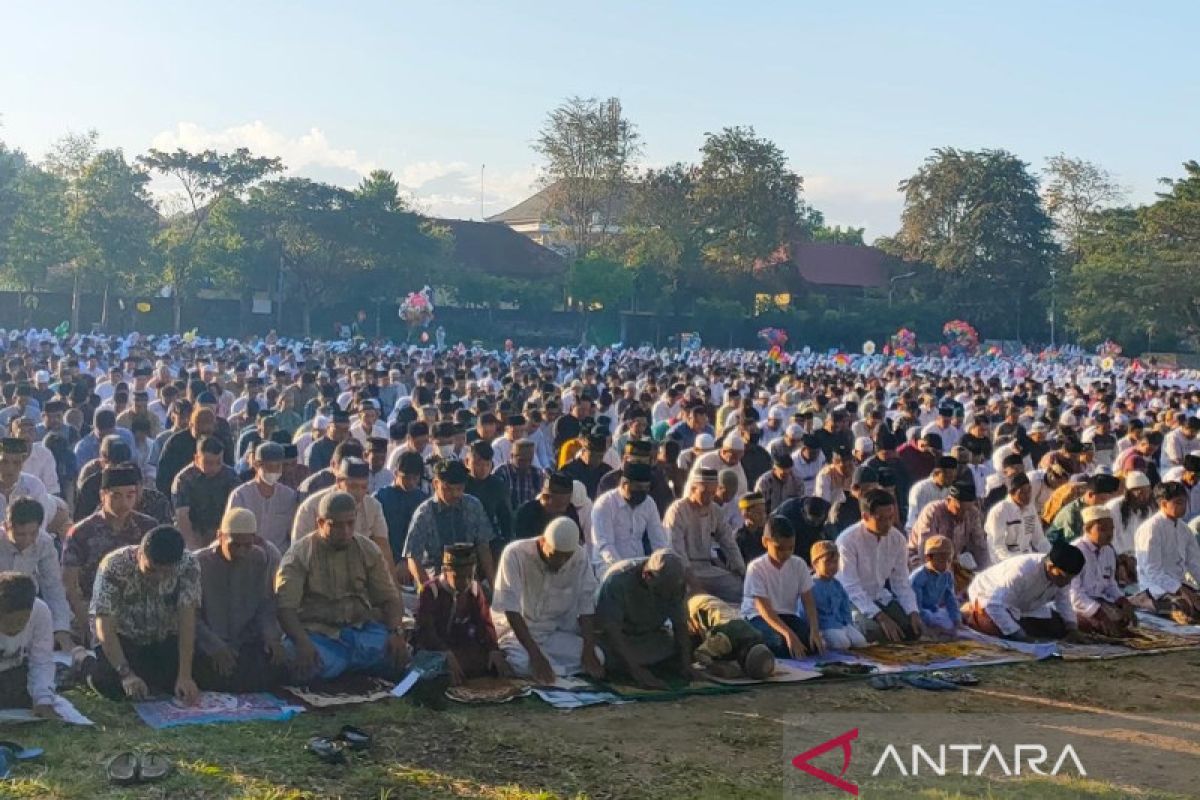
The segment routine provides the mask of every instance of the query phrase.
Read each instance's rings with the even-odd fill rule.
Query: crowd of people
[[[0,704],[54,716],[55,649],[70,654],[76,676],[112,700],[170,693],[189,702],[202,690],[245,692],[335,679],[348,672],[399,678],[416,652],[439,653],[450,680],[516,675],[547,685],[564,676],[623,677],[648,688],[696,672],[765,678],[779,657],[954,635],[961,626],[1010,640],[1128,636],[1140,611],[1200,623],[1200,387],[1185,377],[1102,369],[1094,360],[833,358],[796,353],[784,360],[753,351],[420,348],[365,341],[206,340],[193,337],[60,337],[32,332],[1,337],[0,484]]]

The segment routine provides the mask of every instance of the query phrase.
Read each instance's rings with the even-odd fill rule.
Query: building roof
[[[497,214],[484,218],[488,222],[496,222],[508,225],[536,224],[547,220],[550,199],[559,186],[560,182],[555,182],[510,208]],[[631,196],[630,186],[614,192],[610,219],[606,221],[611,224],[618,222],[623,218]]]
[[[807,283],[819,286],[861,288],[884,288],[888,283],[887,254],[875,247],[813,242],[797,242],[790,245],[790,260],[795,265],[797,274]]]
[[[503,277],[528,279],[543,278],[561,278],[567,271],[566,261],[558,254],[501,224],[452,219],[434,219],[434,223],[449,229],[454,237],[454,258],[465,269]]]

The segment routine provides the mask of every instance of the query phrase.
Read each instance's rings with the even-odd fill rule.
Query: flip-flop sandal
[[[965,686],[968,687],[978,686],[980,682],[979,678],[970,672],[939,671],[931,673],[930,677],[952,683],[961,687]]]
[[[903,687],[903,682],[895,676],[891,675],[878,675],[868,679],[868,685],[877,690],[886,691],[899,689]]]
[[[369,748],[372,743],[372,736],[358,727],[347,725],[342,727],[338,735],[337,739],[345,743],[348,748],[352,750],[364,750]]]
[[[44,754],[44,749],[40,748],[26,748],[17,743],[9,741],[0,741],[0,748],[10,750],[12,758],[19,760],[28,760],[38,758]]]
[[[955,691],[959,688],[956,684],[946,681],[927,676],[917,675],[910,675],[903,678],[904,682],[913,687],[929,691]]]
[[[131,785],[140,782],[140,766],[138,758],[133,752],[126,751],[119,753],[108,760],[106,764],[106,772],[109,782],[118,785]]]
[[[140,777],[143,782],[148,782],[160,780],[168,776],[173,771],[173,764],[167,756],[160,752],[149,752],[142,755],[139,760],[139,767]]]
[[[345,742],[320,736],[311,737],[306,746],[308,750],[321,760],[330,764],[347,764],[346,750],[347,746]]]

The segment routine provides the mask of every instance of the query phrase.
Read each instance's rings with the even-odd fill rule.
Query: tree
[[[623,260],[635,273],[635,305],[642,304],[658,310],[671,309],[680,293],[687,294],[693,272],[698,271],[701,260],[702,231],[692,199],[698,168],[684,163],[676,163],[659,170],[649,170],[634,192],[623,225]]]
[[[194,268],[196,261],[194,250],[197,240],[208,221],[214,202],[226,196],[239,196],[267,176],[282,171],[282,162],[277,158],[253,156],[247,148],[239,148],[231,153],[221,153],[211,150],[194,153],[179,149],[170,153],[154,149],[137,160],[144,167],[175,179],[183,191],[183,211],[158,237],[157,243],[164,256],[165,277],[172,294],[174,318],[174,329],[178,332],[181,326],[182,298],[193,289],[197,279]]]
[[[129,164],[120,149],[107,149],[99,152],[85,165],[76,180],[69,215],[78,246],[75,268],[77,278],[81,274],[102,287],[104,297],[101,324],[108,325],[110,289],[114,286],[136,289],[147,284],[157,265],[152,242],[158,231],[160,218],[148,193],[149,176],[142,170]]]
[[[1086,232],[1089,218],[1102,209],[1120,203],[1123,197],[1123,190],[1108,171],[1093,162],[1060,154],[1049,158],[1042,172],[1046,179],[1042,194],[1046,210],[1054,221],[1062,247],[1070,256],[1073,263],[1078,261],[1081,255],[1082,239]]]
[[[619,311],[620,306],[629,298],[633,288],[633,276],[630,270],[618,262],[597,256],[590,256],[575,261],[571,265],[567,281],[567,291],[573,303],[577,304],[583,316],[583,337],[587,336],[590,314],[595,311]]]
[[[635,177],[635,161],[642,151],[640,136],[635,127],[623,114],[620,100],[571,97],[549,114],[532,148],[542,157],[541,180],[549,197],[548,216],[565,228],[566,245],[573,255],[586,256],[596,245],[607,242],[619,217],[618,205]]]
[[[836,226],[830,227],[826,225],[823,213],[808,206],[803,220],[810,239],[815,242],[861,246],[865,245],[864,236],[865,228],[859,228]]]
[[[804,232],[800,223],[803,206],[800,197],[802,178],[790,170],[782,150],[770,140],[756,136],[753,128],[732,127],[715,134],[707,133],[701,150],[702,158],[691,195],[702,236],[701,255],[708,266],[740,277],[751,275],[757,265],[771,261],[782,247]]]
[[[44,285],[49,269],[65,262],[71,257],[72,249],[67,230],[67,208],[64,181],[35,165],[25,165],[16,176],[12,186],[13,204],[12,211],[7,223],[8,233],[0,250],[0,266],[6,279],[21,290],[29,292]]]
[[[938,295],[954,309],[993,336],[1007,335],[1019,338],[1026,333],[1030,309],[1041,307],[1050,267],[1059,252],[1051,237],[1052,224],[1039,199],[1037,181],[1028,170],[1028,165],[1004,150],[961,151],[951,147],[935,150],[915,174],[899,184],[906,197],[900,229],[893,242],[900,257],[930,263],[936,270]]]
[[[28,161],[22,151],[9,148],[0,140],[0,264],[6,261],[6,253],[14,219],[20,204],[18,188],[22,174],[28,167]]]

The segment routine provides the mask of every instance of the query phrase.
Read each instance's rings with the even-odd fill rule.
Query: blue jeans
[[[308,677],[331,680],[346,672],[377,673],[384,672],[391,667],[387,646],[389,632],[382,623],[369,622],[357,627],[345,627],[340,630],[337,639],[317,633],[309,633],[309,638],[317,652],[320,661],[316,673]],[[294,646],[290,639],[285,637],[284,644],[290,654],[294,654]]]
[[[747,621],[760,632],[766,645],[777,658],[792,658],[786,639],[779,633],[760,615]],[[792,614],[778,614],[779,618],[794,632],[805,646],[809,646],[808,632],[809,628],[808,623],[799,616]]]

